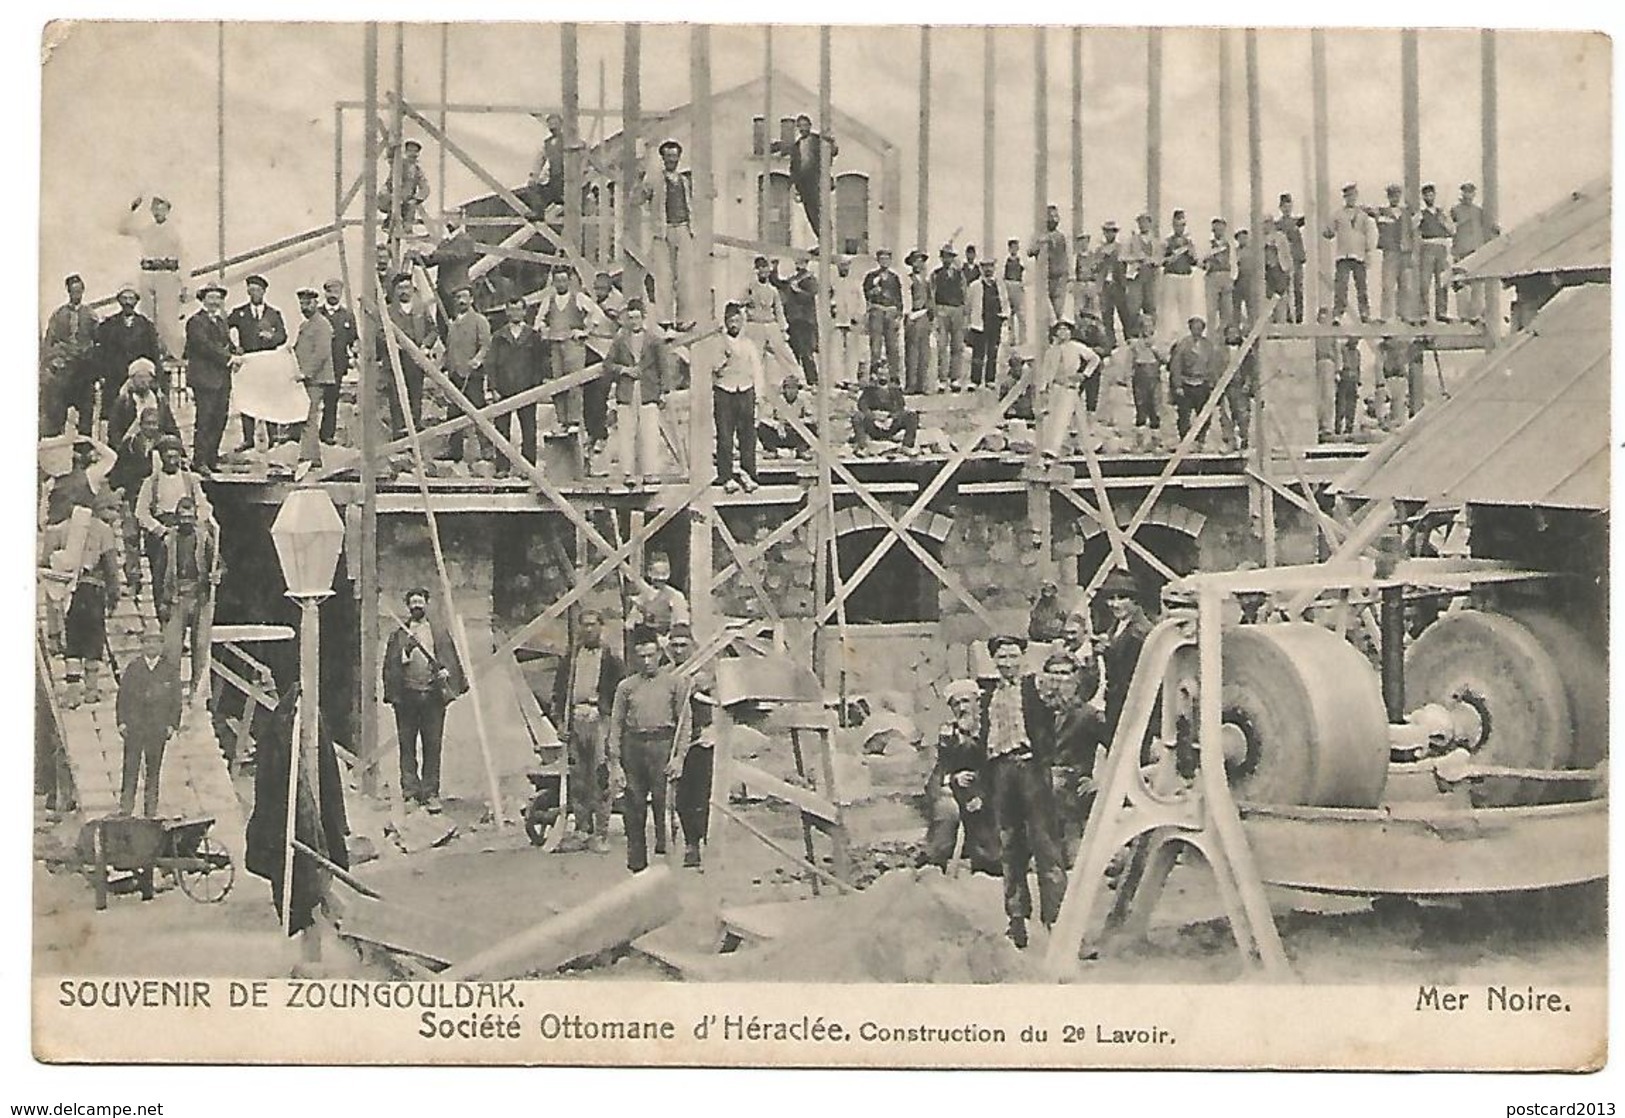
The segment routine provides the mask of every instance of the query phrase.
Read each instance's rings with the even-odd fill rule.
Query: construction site
[[[217,580],[182,626],[135,528],[118,535],[125,590],[107,610],[103,687],[71,650],[80,565],[49,559],[94,537],[97,501],[41,525],[40,629],[36,645],[35,974],[933,983],[1518,982],[1605,983],[1611,180],[1563,183],[1503,230],[1498,32],[1471,33],[1479,100],[1439,107],[1452,131],[1480,136],[1475,178],[1487,235],[1429,281],[1427,229],[1377,266],[1356,273],[1337,239],[1339,137],[1328,107],[1327,32],[1307,32],[1310,118],[1292,174],[1265,183],[1260,31],[1185,31],[1218,98],[1208,150],[1176,152],[1218,183],[1216,212],[1258,237],[1199,274],[1170,267],[1121,347],[1090,341],[1098,290],[1074,241],[1111,216],[1087,194],[1087,28],[903,29],[918,113],[906,138],[876,124],[861,77],[833,73],[838,28],[559,25],[557,94],[533,104],[450,92],[492,86],[458,25],[365,25],[346,92],[307,114],[333,123],[331,211],[315,226],[228,254],[226,182],[230,24],[218,28],[218,253],[180,266],[181,301],[158,326],[157,382],[207,506]],[[1058,910],[1017,913],[1028,861],[979,851],[939,739],[956,682],[977,684],[983,711],[976,779],[1003,786],[987,753],[1000,638],[1016,637],[1034,694],[1063,650],[1101,681],[1082,764],[1055,756],[1052,818],[996,819],[997,837],[1043,827],[1064,861]],[[328,401],[334,434],[295,439],[251,434],[306,422],[306,383],[289,375],[294,408],[233,414],[218,460],[198,444],[209,388],[196,376],[189,290],[267,288],[289,301],[329,275],[357,335]],[[585,748],[580,704],[623,710],[580,682],[601,641],[631,681],[642,649],[683,700],[652,787]],[[929,339],[881,295],[890,257],[942,256],[946,285],[966,239],[1000,269],[1007,335],[972,324],[971,379],[935,287]],[[551,371],[537,383],[493,390],[452,365],[452,303],[465,294],[489,341],[594,289],[622,323],[546,335]],[[753,426],[771,415],[783,442],[732,472],[730,359],[758,329],[749,300],[782,263],[810,271],[814,317],[760,351]],[[418,631],[466,687],[445,687],[442,763],[403,775],[392,670],[412,670]],[[137,813],[120,673],[143,658],[173,665],[178,713]],[[1164,31],[1131,33],[1143,112],[1127,145],[1145,167],[1142,209],[1165,241]],[[1427,213],[1418,31],[1394,31],[1396,212]],[[1130,333],[1172,370],[1203,312],[1218,344],[1200,394],[1143,404]],[[626,314],[642,303],[670,373],[653,404],[613,379]],[[1023,97],[1037,133],[1017,203],[997,191],[995,90]],[[41,484],[61,493],[83,442],[117,444],[100,401],[41,439]],[[465,132],[497,118],[548,129],[534,168],[488,159]],[[930,175],[932,137],[980,135],[982,182]],[[713,88],[713,34],[760,51],[756,76]],[[1075,335],[1100,356],[1091,398],[1058,376]],[[616,40],[620,72],[583,73],[581,37]],[[645,72],[686,73],[686,96],[645,103]],[[938,390],[905,385],[893,328]],[[942,91],[944,57],[981,75],[977,88]],[[1142,618],[1141,645],[1122,659],[1123,600]],[[1269,249],[1287,287],[1267,275],[1264,229],[1302,229]],[[799,410],[766,406],[785,378],[805,392]],[[1220,270],[1236,291],[1213,310],[1201,290]],[[1351,359],[1357,403],[1335,402]],[[153,494],[167,470],[141,448]],[[92,289],[88,314],[125,297]]]

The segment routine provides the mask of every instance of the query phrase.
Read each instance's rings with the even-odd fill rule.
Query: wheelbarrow
[[[144,901],[155,895],[155,878],[158,871],[166,873],[184,894],[197,903],[218,903],[224,900],[234,884],[237,869],[229,853],[208,835],[215,821],[212,817],[163,819],[129,816],[107,816],[88,822],[82,842],[88,843],[87,864],[95,891],[97,911],[106,909],[112,872],[131,873]]]

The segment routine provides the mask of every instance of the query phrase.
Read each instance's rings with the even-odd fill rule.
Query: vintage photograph
[[[39,1060],[1596,1069],[1606,1060],[1612,49],[1600,32],[1490,30],[60,21],[43,28],[32,888],[33,1047]],[[1241,1028],[1267,1005],[1302,1019],[1294,1030]]]

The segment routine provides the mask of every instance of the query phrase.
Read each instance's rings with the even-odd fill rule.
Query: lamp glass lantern
[[[287,588],[287,596],[297,599],[323,598],[332,593],[334,575],[344,540],[344,524],[326,490],[317,486],[295,489],[283,503],[271,527],[271,533]]]

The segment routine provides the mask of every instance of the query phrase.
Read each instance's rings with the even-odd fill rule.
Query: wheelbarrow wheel
[[[221,903],[230,892],[235,882],[236,867],[229,853],[206,835],[198,840],[195,856],[187,867],[173,870],[176,881],[182,892],[197,903]]]

